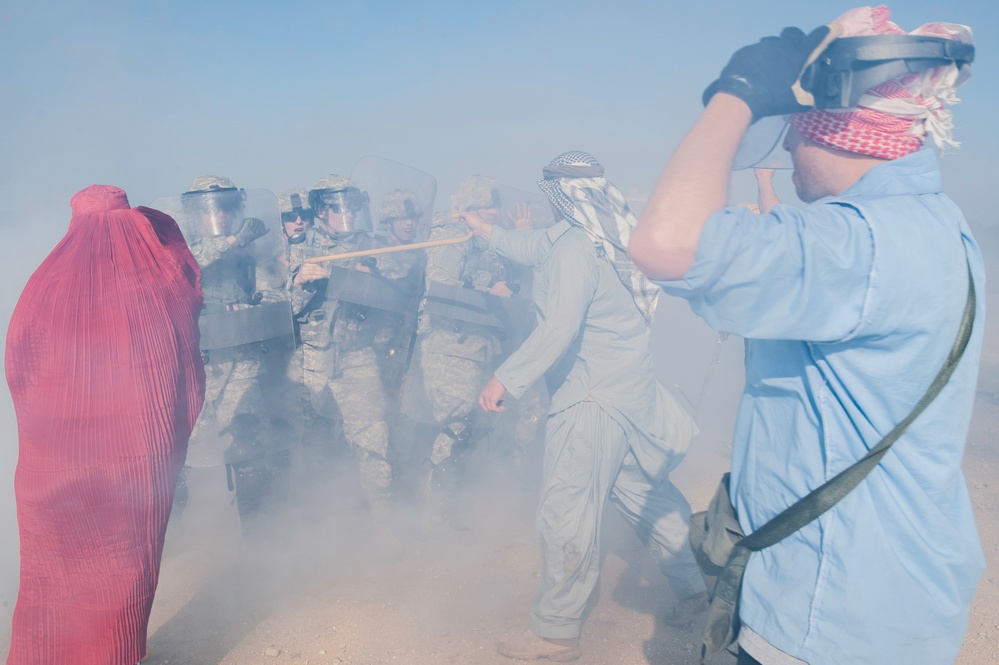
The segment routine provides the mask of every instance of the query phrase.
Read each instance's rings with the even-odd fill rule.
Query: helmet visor
[[[182,196],[183,205],[186,213],[203,236],[214,237],[230,235],[237,221],[241,220],[245,195],[245,191],[234,188],[226,188],[203,191],[185,192]]]
[[[328,229],[338,233],[348,233],[356,231],[371,231],[372,227],[369,209],[369,195],[353,186],[344,189],[334,190],[311,190],[310,195],[310,203],[315,211],[315,215]]]
[[[788,128],[788,121],[782,116],[773,116],[763,118],[751,125],[739,146],[733,165],[733,171],[756,168],[767,169],[793,169],[789,153],[783,147],[783,140]]]

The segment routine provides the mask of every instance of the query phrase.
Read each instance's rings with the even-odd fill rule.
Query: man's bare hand
[[[522,202],[517,204],[516,217],[512,212],[507,212],[507,217],[517,231],[529,231],[533,229],[530,206],[526,203]]]
[[[506,392],[506,389],[500,381],[493,375],[489,380],[480,394],[478,402],[481,408],[487,412],[501,412],[505,410],[504,400],[502,399]]]
[[[771,182],[773,179],[775,173],[775,169],[771,168],[754,168],[754,173],[756,178],[758,182]]]

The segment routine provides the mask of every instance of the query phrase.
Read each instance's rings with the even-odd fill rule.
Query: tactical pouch
[[[697,563],[711,597],[711,601],[703,633],[703,652],[713,654],[731,645],[737,638],[740,626],[738,611],[738,603],[742,580],[749,558],[750,550],[738,544],[745,537],[729,497],[729,474],[725,473],[707,510],[693,514],[690,522],[689,539]]]

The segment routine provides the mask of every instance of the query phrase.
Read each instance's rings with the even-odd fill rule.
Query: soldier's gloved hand
[[[241,228],[234,236],[237,245],[243,247],[266,234],[269,231],[262,219],[250,217],[245,219]]]
[[[792,90],[806,64],[832,41],[830,26],[821,26],[806,36],[800,29],[792,27],[785,28],[778,37],[766,37],[759,42],[742,48],[735,52],[717,80],[710,84],[703,94],[702,100],[705,106],[716,93],[725,92],[740,98],[751,108],[754,122],[763,117],[801,112],[809,109],[799,104]]]

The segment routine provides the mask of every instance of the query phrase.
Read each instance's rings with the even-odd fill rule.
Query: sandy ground
[[[511,663],[494,651],[501,636],[523,629],[538,577],[538,552],[532,526],[534,495],[502,468],[479,475],[480,498],[470,497],[466,505],[467,531],[425,524],[405,507],[399,509],[392,536],[370,528],[364,515],[332,500],[340,516],[290,517],[265,532],[256,545],[241,544],[238,518],[217,469],[197,470],[192,477],[192,497],[181,531],[172,524],[150,627],[148,665],[268,665],[285,662],[301,665],[370,665],[442,663]],[[672,594],[628,527],[610,510],[607,517],[603,576],[586,620],[580,663],[659,664],[696,664],[699,659],[699,624],[674,629],[656,619],[670,613]],[[999,639],[999,533],[993,436],[999,429],[999,376],[983,376],[965,467],[990,568],[980,583],[965,644],[958,662],[963,665],[992,664]],[[704,431],[674,477],[696,508],[708,503],[717,475],[727,466],[726,438]],[[735,663],[731,654],[721,654],[706,661],[712,664]],[[3,633],[4,656],[9,635]]]

